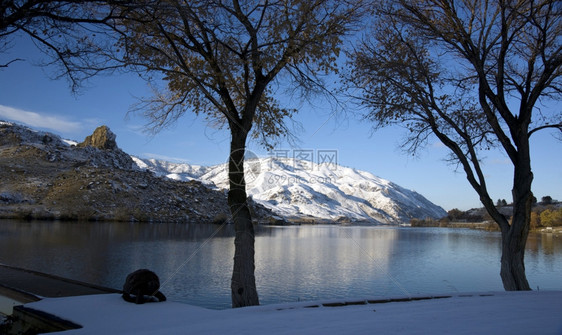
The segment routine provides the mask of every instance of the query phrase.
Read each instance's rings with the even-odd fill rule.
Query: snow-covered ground
[[[229,310],[211,310],[174,302],[152,303],[137,305],[125,302],[117,294],[49,299],[25,305],[31,308],[45,311],[85,327],[80,329],[69,331],[63,334],[257,334],[511,334],[562,334],[562,292],[533,291],[529,292],[501,292],[458,295],[448,298],[401,302],[379,303],[333,307],[324,307],[321,302],[308,302],[271,305]],[[312,305],[321,305],[315,308],[305,308]]]

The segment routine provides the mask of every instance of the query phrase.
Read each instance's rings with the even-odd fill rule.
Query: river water
[[[465,229],[368,226],[305,225],[285,227],[256,226],[256,279],[261,304],[310,300],[364,298],[499,290],[503,290],[499,274],[501,249],[499,233]],[[160,276],[162,288],[168,299],[211,308],[228,308],[230,304],[230,280],[234,250],[232,225],[116,223],[22,222],[0,220],[0,263],[21,267],[114,288],[121,288],[127,274],[139,268],[150,268]],[[562,236],[553,234],[531,233],[528,240],[526,255],[527,275],[532,288],[562,290]]]

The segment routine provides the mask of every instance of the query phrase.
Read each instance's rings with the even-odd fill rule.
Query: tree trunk
[[[514,164],[513,203],[513,213],[511,225],[502,227],[502,248],[501,269],[500,273],[505,291],[526,290],[531,290],[526,277],[525,271],[524,260],[525,248],[530,227],[530,219],[533,200],[533,195],[531,191],[531,187],[533,176],[531,169],[528,141],[528,137],[526,141],[521,141],[518,146],[518,158]]]
[[[228,201],[235,227],[235,250],[233,271],[231,283],[232,308],[256,305],[260,305],[256,287],[255,278],[255,268],[254,253],[255,235],[247,200],[244,175],[244,159],[246,139],[247,135],[244,131],[237,127],[231,129],[232,138],[230,151],[229,168],[229,175],[230,189],[228,193]]]
[[[502,235],[502,246],[501,269],[500,273],[505,291],[531,290],[525,274],[524,256],[526,240],[528,233],[528,228],[526,232],[516,232],[513,234]],[[510,229],[511,232],[514,229]]]

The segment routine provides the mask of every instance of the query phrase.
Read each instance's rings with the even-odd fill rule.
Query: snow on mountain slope
[[[446,215],[445,211],[416,192],[404,188],[367,172],[331,164],[318,164],[310,162],[283,158],[261,158],[248,160],[245,164],[247,188],[247,192],[255,200],[279,215],[292,220],[309,217],[330,220],[373,221],[391,224],[408,222],[412,218],[439,218]],[[228,189],[227,164],[205,167],[134,158],[140,168],[151,170],[159,175],[181,180],[197,179],[211,182],[219,188]]]
[[[208,167],[183,163],[174,163],[161,160],[151,159],[142,159],[132,156],[131,157],[140,169],[147,169],[153,171],[156,175],[165,176],[171,179],[178,180],[189,181],[187,180],[197,179],[207,171]]]

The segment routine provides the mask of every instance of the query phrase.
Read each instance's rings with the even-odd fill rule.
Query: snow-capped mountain
[[[381,223],[392,224],[409,222],[410,218],[439,218],[447,215],[444,209],[432,203],[421,195],[367,172],[331,164],[318,164],[310,162],[285,158],[270,158],[250,159],[245,164],[248,195],[282,217],[293,220],[301,218],[315,218],[329,220],[374,221]],[[141,159],[132,157],[140,168],[150,170],[159,175],[178,180],[188,180],[195,179],[208,183],[212,182],[217,188],[228,189],[228,176],[226,163],[208,167],[168,162],[151,159]]]
[[[209,180],[202,178],[211,167],[207,167],[198,165],[192,165],[184,163],[175,163],[162,160],[150,159],[141,159],[134,156],[130,156],[140,169],[152,171],[159,176],[164,176],[170,179],[182,181],[198,180],[207,185],[216,187],[215,183]]]

